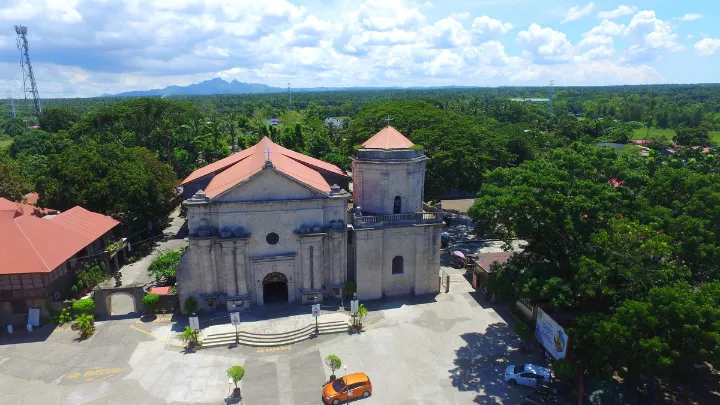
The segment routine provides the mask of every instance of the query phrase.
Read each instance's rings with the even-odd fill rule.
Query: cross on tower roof
[[[388,116],[385,120],[387,122],[387,126],[391,125],[390,124],[390,120],[391,122],[392,120],[389,115]]]
[[[268,148],[266,148],[266,161],[270,161],[271,160],[270,157],[270,149]]]

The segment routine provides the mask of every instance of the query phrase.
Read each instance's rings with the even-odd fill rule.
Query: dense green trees
[[[81,117],[79,113],[69,108],[57,106],[58,107],[49,107],[45,108],[39,118],[39,124],[41,129],[45,131],[55,133],[62,130],[66,131],[70,129]]]
[[[526,162],[515,168],[494,170],[487,176],[470,214],[477,223],[477,232],[482,235],[494,235],[508,242],[515,237],[528,241],[524,251],[497,268],[486,287],[501,300],[512,301],[519,298],[530,298],[547,306],[549,310],[573,312],[575,316],[570,335],[590,373],[605,377],[618,371],[627,377],[678,375],[690,370],[693,363],[705,361],[720,366],[720,319],[718,287],[718,236],[717,216],[720,211],[720,181],[715,157],[691,151],[668,158],[656,156],[646,159],[630,154],[619,154],[611,149],[574,144],[567,148],[550,151],[538,159]]]
[[[142,147],[128,148],[113,144],[87,144],[83,146],[74,145],[51,157],[46,176],[36,184],[44,205],[61,210],[66,210],[76,205],[80,205],[89,210],[109,215],[122,214],[130,218],[137,218],[137,222],[143,228],[148,220],[158,223],[167,213],[176,194],[175,187],[178,181],[169,166],[158,161],[153,153]]]

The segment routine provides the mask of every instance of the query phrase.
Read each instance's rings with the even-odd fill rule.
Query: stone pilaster
[[[236,243],[236,260],[235,275],[237,291],[237,294],[243,295],[248,293],[247,278],[250,267],[246,259],[247,251],[247,240],[238,240]]]
[[[225,286],[225,293],[229,295],[236,295],[237,293],[235,271],[236,273],[235,262],[235,250],[234,241],[221,241],[222,248],[223,266]]]

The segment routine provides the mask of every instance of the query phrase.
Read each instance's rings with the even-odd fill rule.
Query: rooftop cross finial
[[[266,161],[271,161],[270,156],[270,149],[268,148],[266,148]]]
[[[387,122],[387,126],[390,126],[390,121],[392,121],[392,120],[389,115],[388,116],[385,120]]]

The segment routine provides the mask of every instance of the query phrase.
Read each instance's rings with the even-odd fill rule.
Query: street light
[[[318,321],[318,317],[316,314],[315,318],[316,322],[315,333],[317,335],[319,335]],[[313,297],[314,301],[314,305],[318,305],[318,295],[316,294],[315,293]]]

